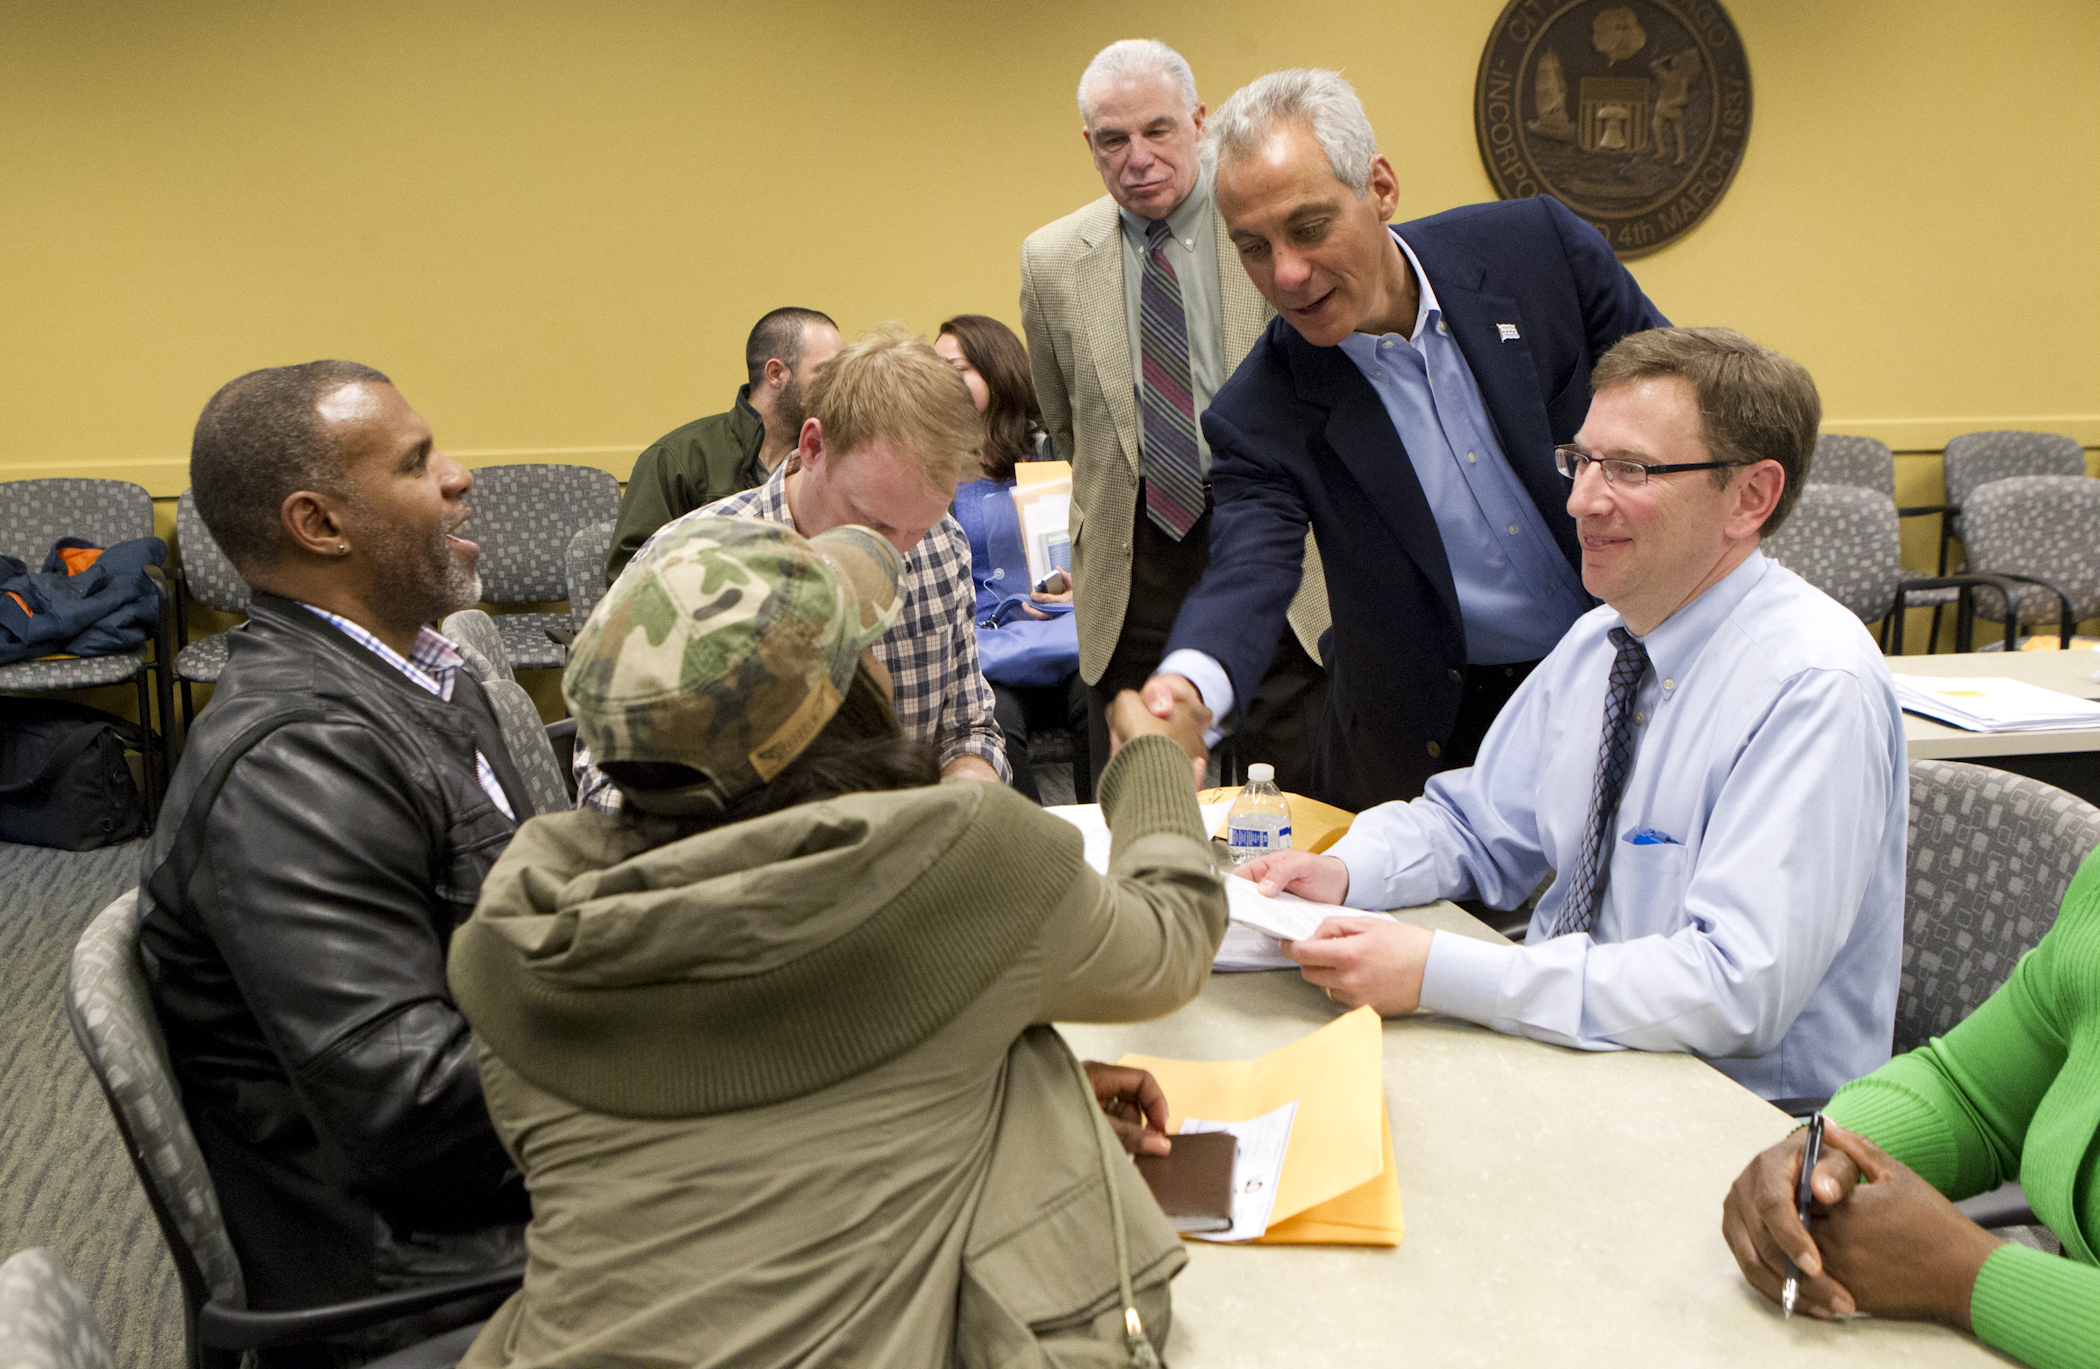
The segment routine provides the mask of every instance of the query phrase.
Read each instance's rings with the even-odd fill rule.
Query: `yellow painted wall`
[[[213,387],[251,366],[343,354],[390,370],[447,444],[476,463],[535,456],[596,461],[623,475],[640,445],[730,398],[749,322],[777,302],[812,303],[854,330],[892,316],[927,329],[949,312],[980,309],[1014,320],[1020,237],[1099,192],[1077,135],[1071,88],[1093,49],[1133,30],[1125,5],[740,3],[156,4],[0,0],[0,179],[11,207],[0,218],[0,476],[121,473],[166,496],[182,488],[189,424]],[[1800,357],[1819,375],[1833,429],[1878,432],[1904,450],[1935,450],[1954,431],[2001,424],[2050,426],[2100,445],[2100,8],[2086,0],[2005,0],[1983,11],[1957,0],[1731,0],[1756,81],[1754,126],[1743,171],[1717,212],[1687,240],[1635,266],[1648,291],[1678,321],[1731,323]],[[1245,0],[1162,0],[1143,24],[1188,54],[1211,101],[1273,65],[1337,64],[1356,81],[1405,183],[1403,215],[1487,197],[1470,126],[1473,73],[1500,0],[1276,6]]]
[[[1181,48],[1213,104],[1260,71],[1292,63],[1341,66],[1358,86],[1404,183],[1403,218],[1489,196],[1470,124],[1474,71],[1501,0],[1359,0],[1282,10],[1250,0],[1161,0],[1137,28],[1122,5],[606,3],[149,4],[134,0],[0,0],[0,261],[0,479],[84,473],[134,478],[165,499],[182,489],[193,417],[216,385],[252,367],[336,354],[382,366],[470,465],[520,459],[587,460],[625,476],[639,447],[680,422],[725,407],[741,375],[741,340],[758,313],[789,301],[828,309],[850,332],[894,316],[926,330],[953,311],[988,311],[1017,324],[1017,247],[1025,233],[1100,193],[1078,135],[1072,89],[1087,57],[1109,39],[1149,32]],[[1951,434],[1986,426],[2045,426],[2100,446],[2100,10],[2091,0],[2003,0],[1984,11],[1958,0],[1730,0],[1756,83],[1753,129],[1743,169],[1720,208],[1687,239],[1633,268],[1674,320],[1731,324],[1804,360],[1820,379],[1831,430],[1877,433],[1901,452],[1899,503],[1939,497],[1937,450]],[[1930,530],[1913,519],[1906,559],[1930,565]]]

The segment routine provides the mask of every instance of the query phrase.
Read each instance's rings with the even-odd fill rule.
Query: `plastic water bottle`
[[[1291,821],[1287,801],[1275,785],[1273,765],[1252,763],[1247,770],[1248,782],[1228,813],[1228,843],[1233,864],[1237,866],[1268,853],[1291,848]]]

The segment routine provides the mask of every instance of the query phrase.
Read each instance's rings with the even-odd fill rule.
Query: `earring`
[[[349,550],[346,544],[339,543],[338,550],[338,554],[347,554]]]

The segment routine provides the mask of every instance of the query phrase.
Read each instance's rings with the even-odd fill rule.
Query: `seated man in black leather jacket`
[[[207,406],[195,431],[190,477],[199,514],[256,594],[212,699],[192,730],[142,869],[142,957],[182,1089],[255,1307],[288,1308],[346,1299],[517,1260],[527,1198],[485,1112],[470,1033],[446,986],[445,957],[452,930],[472,912],[483,879],[530,808],[485,696],[455,650],[426,624],[479,600],[476,544],[452,534],[466,519],[471,475],[433,446],[430,430],[381,373],[344,361],[252,372],[226,385]]]

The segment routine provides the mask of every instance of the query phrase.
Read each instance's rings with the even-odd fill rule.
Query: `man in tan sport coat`
[[[1188,361],[1196,417],[1250,349],[1272,313],[1240,265],[1197,162],[1204,116],[1187,63],[1163,44],[1131,39],[1102,50],[1079,83],[1085,137],[1109,194],[1031,234],[1023,246],[1021,309],[1037,394],[1046,427],[1073,467],[1071,533],[1081,674],[1092,690],[1093,753],[1097,771],[1111,753],[1104,718],[1107,704],[1121,688],[1139,688],[1159,664],[1182,597],[1208,566],[1210,513],[1178,538],[1144,515],[1144,421],[1138,329],[1148,225],[1164,219],[1168,231],[1158,245],[1174,269],[1185,309]],[[1317,552],[1308,536],[1304,572],[1275,658],[1236,730],[1238,763],[1272,762],[1284,787],[1304,792],[1326,685],[1317,650],[1329,616]]]

